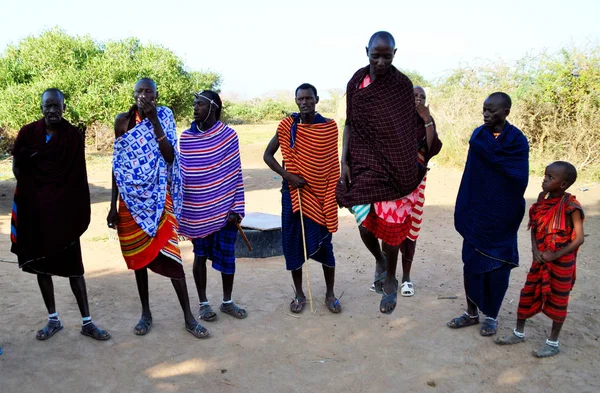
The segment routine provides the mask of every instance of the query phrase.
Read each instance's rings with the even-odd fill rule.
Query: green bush
[[[188,72],[181,59],[168,49],[157,45],[144,45],[134,38],[102,43],[87,37],[70,36],[58,29],[52,29],[39,35],[26,38],[16,45],[8,47],[0,57],[0,128],[4,137],[3,145],[10,145],[5,141],[25,124],[40,118],[40,95],[46,88],[57,87],[64,92],[67,105],[66,118],[74,124],[85,128],[93,124],[111,128],[115,115],[128,109],[131,104],[134,84],[140,77],[151,77],[157,82],[159,93],[159,104],[171,107],[178,119],[190,118],[192,113],[193,92],[203,89],[218,89],[221,81],[220,76],[213,72]]]

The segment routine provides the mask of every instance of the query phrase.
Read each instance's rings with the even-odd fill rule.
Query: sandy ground
[[[331,315],[323,304],[325,290],[320,265],[309,263],[316,314],[289,315],[289,303],[293,296],[290,276],[281,257],[261,260],[239,259],[233,299],[249,311],[249,318],[240,321],[223,314],[209,326],[213,337],[199,341],[184,330],[182,315],[169,279],[151,274],[150,295],[154,319],[153,331],[143,338],[131,333],[139,317],[140,307],[133,273],[126,269],[117,242],[108,240],[105,222],[109,195],[109,172],[89,171],[92,194],[92,222],[82,241],[91,309],[95,322],[112,333],[113,339],[102,344],[79,334],[80,315],[66,279],[55,279],[57,307],[66,328],[46,343],[36,341],[35,332],[45,324],[46,312],[34,276],[20,272],[9,249],[9,217],[13,180],[1,183],[0,216],[0,344],[4,352],[0,357],[0,393],[25,392],[308,392],[317,391],[340,392],[600,392],[599,294],[600,272],[597,261],[600,245],[600,188],[575,192],[587,211],[586,240],[578,261],[578,280],[571,297],[570,312],[561,337],[562,354],[542,361],[531,356],[531,351],[543,343],[551,325],[545,316],[534,317],[527,326],[528,342],[511,348],[496,346],[490,338],[481,337],[477,327],[451,331],[445,322],[461,314],[465,306],[462,286],[461,239],[453,229],[453,206],[460,179],[460,171],[435,168],[429,174],[424,224],[413,268],[416,296],[400,299],[395,313],[387,316],[378,311],[380,297],[368,291],[375,263],[361,242],[351,216],[342,212],[340,230],[333,238],[338,264],[336,290],[342,297],[343,314]],[[279,214],[279,180],[262,163],[262,145],[250,145],[243,148],[248,210]],[[500,332],[512,330],[519,295],[530,261],[529,235],[523,226],[520,233],[521,267],[513,271],[510,288],[501,311]],[[182,243],[187,281],[192,303],[198,304],[191,268],[192,255],[190,243]],[[219,303],[221,289],[220,276],[210,269],[208,291],[213,304]],[[532,178],[526,197],[530,205],[540,189],[540,178]],[[449,295],[459,296],[456,300],[437,299]]]

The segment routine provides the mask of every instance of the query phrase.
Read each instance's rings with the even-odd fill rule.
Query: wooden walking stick
[[[240,224],[236,222],[236,226],[238,230],[241,235],[247,246],[249,251],[252,251],[253,249],[251,245]]]
[[[308,261],[305,232],[304,225],[302,208],[301,197],[301,192],[300,188],[297,188],[297,193],[299,206],[301,226],[302,234],[304,257],[306,264],[305,268],[306,274],[307,285],[308,293],[310,308],[311,313],[313,313],[313,303],[311,290],[310,283],[310,279]]]

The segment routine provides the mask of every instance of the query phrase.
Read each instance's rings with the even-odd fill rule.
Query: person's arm
[[[352,130],[352,126],[346,122],[343,132],[342,150],[341,159],[341,171],[340,182],[346,186],[346,188],[349,188],[351,181],[351,169],[348,163],[349,143],[350,137]]]
[[[114,174],[111,168],[111,196],[110,207],[109,212],[107,216],[107,224],[109,228],[117,228],[118,221],[117,202],[119,193]],[[117,115],[115,119],[114,130],[116,139],[123,135],[127,130],[127,126],[129,122],[129,117],[128,113],[122,113]]]
[[[152,124],[155,135],[158,142],[161,154],[167,163],[173,163],[175,157],[175,153],[174,148],[171,143],[166,136],[165,132],[163,129],[157,114],[156,103],[141,98],[140,100],[143,112],[151,123]]]
[[[542,254],[542,258],[544,262],[552,261],[560,258],[563,256],[573,252],[579,248],[584,242],[583,220],[582,218],[581,211],[577,209],[571,213],[571,217],[573,225],[573,230],[575,233],[575,239],[565,247],[555,252],[547,251]]]
[[[307,185],[306,181],[301,177],[297,175],[287,172],[279,163],[275,158],[275,154],[279,149],[280,145],[279,140],[277,132],[269,143],[264,153],[263,158],[264,161],[269,167],[271,169],[278,174],[291,185],[295,188],[302,188]]]

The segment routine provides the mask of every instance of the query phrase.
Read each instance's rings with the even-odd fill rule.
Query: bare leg
[[[185,279],[171,279],[172,283],[175,290],[183,312],[186,325],[193,325],[197,324],[197,322],[193,315],[191,311],[189,297],[186,283]]]
[[[222,276],[223,290],[223,301],[227,301],[231,300],[233,286],[234,280],[234,274],[226,274],[222,273],[221,276]]]
[[[70,277],[69,279],[71,288],[77,302],[82,318],[88,317],[90,316],[88,299],[87,294],[86,284],[83,276],[78,277]]]
[[[56,310],[54,294],[54,288],[52,278],[50,275],[38,274],[37,277],[38,284],[46,307],[48,311],[48,314],[52,314],[56,313]]]
[[[334,289],[335,277],[335,267],[329,267],[323,264],[322,267],[323,269],[326,286],[326,299],[333,298],[335,297]]]
[[[558,338],[563,325],[563,322],[556,322],[554,321],[552,325],[551,336],[550,334],[549,340],[552,341],[558,341]]]
[[[387,275],[384,282],[383,287],[386,294],[390,294],[397,290],[396,285],[396,272],[399,250],[400,246],[391,246],[383,242],[383,251],[385,255],[387,262]]]
[[[416,245],[415,242],[407,239],[401,245],[400,249],[402,256],[402,267],[403,273],[401,282],[411,282],[410,273],[415,252]]]
[[[206,266],[207,256],[195,256],[194,260],[193,271],[194,278],[200,302],[209,302],[206,295],[207,277],[207,270]]]
[[[141,302],[142,308],[142,319],[152,320],[152,317],[149,304],[149,294],[148,273],[147,268],[140,268],[142,269],[135,270],[135,274],[138,291]]]
[[[385,257],[382,251],[379,241],[375,236],[375,235],[362,226],[359,226],[359,231],[361,238],[363,242],[367,248],[376,259],[376,276],[386,271]]]
[[[301,299],[305,299],[305,295],[303,291],[302,284],[303,279],[302,274],[302,266],[298,269],[294,270],[291,272],[293,280],[294,285],[295,287],[296,297]]]

